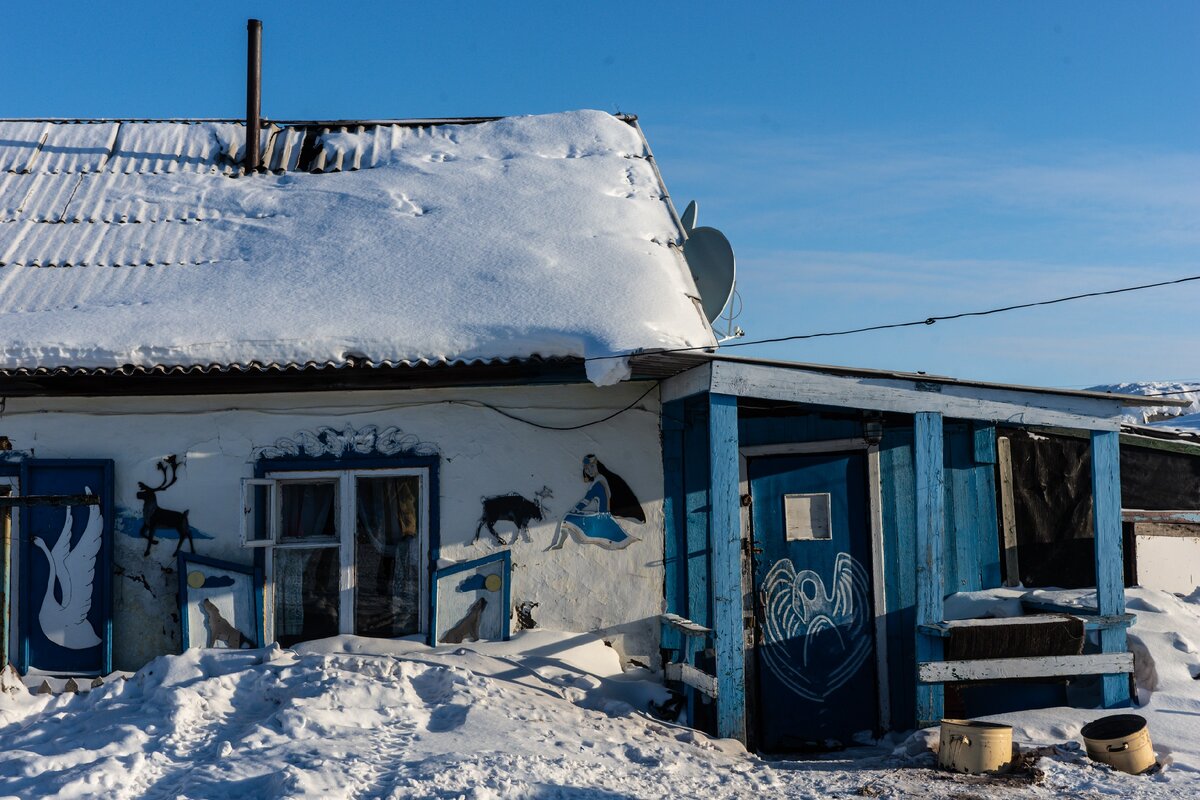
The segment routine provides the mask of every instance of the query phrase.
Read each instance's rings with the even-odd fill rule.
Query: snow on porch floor
[[[510,642],[430,649],[416,642],[338,637],[289,650],[197,651],[159,658],[131,677],[80,695],[0,694],[0,797],[192,798],[561,798],[565,800],[633,798],[883,797],[974,798],[1077,797],[1196,797],[1200,774],[1176,745],[1174,762],[1156,776],[1137,778],[1092,765],[1064,736],[1054,741],[1069,746],[1037,763],[1045,779],[1033,786],[999,784],[938,772],[919,732],[906,743],[914,755],[893,755],[887,747],[813,761],[766,761],[746,754],[738,745],[655,720],[639,710],[665,694],[646,671],[622,672],[616,653],[593,636],[531,631]]]

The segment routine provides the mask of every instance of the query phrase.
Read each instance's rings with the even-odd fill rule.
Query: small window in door
[[[830,506],[831,506],[831,493],[808,493],[804,494],[785,494],[783,498],[786,541],[794,541],[828,540],[832,538]]]

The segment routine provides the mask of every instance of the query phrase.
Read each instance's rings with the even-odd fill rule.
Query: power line
[[[836,331],[793,335],[724,344],[721,348],[728,348],[811,339],[843,336],[884,330],[933,325],[937,322],[993,315],[1021,309],[1058,304],[1088,298],[1107,296],[1191,282],[1200,280],[1200,275],[1110,290],[1089,292],[1047,300],[1023,303],[979,311],[973,311],[927,317],[921,320],[877,325]],[[650,350],[649,354],[659,354],[713,350],[713,345]],[[624,354],[589,357],[584,361],[593,361],[627,357],[638,353],[630,352]]]
[[[631,410],[636,406],[658,387],[658,382],[654,382],[646,391],[628,405],[601,418],[580,424],[563,426],[549,425],[533,421],[513,414],[505,410],[482,401],[465,401],[451,400],[446,402],[452,404],[467,405],[486,408],[507,418],[537,428],[554,431],[572,431],[603,423]]]

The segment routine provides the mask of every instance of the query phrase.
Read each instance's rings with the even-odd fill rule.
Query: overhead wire
[[[634,401],[602,418],[579,424],[563,426],[551,425],[536,422],[513,414],[505,410],[482,401],[470,400],[466,401],[451,400],[447,403],[486,408],[509,419],[537,428],[554,431],[571,431],[593,426],[610,420],[633,409],[652,392],[658,387],[659,383],[656,381]]]
[[[974,317],[988,316],[1017,310],[1059,304],[1089,298],[1113,295],[1192,282],[1200,280],[1200,274],[1171,280],[1107,290],[1082,293],[1053,299],[1029,302],[976,311],[930,316],[923,319],[897,323],[882,324],[835,331],[791,335],[722,344],[721,348],[729,348],[821,338],[844,336],[884,330],[933,325],[938,322]],[[680,352],[713,351],[714,345],[697,346],[636,351],[612,355],[587,357],[583,361],[594,361],[629,357],[644,352],[651,355],[656,355]]]

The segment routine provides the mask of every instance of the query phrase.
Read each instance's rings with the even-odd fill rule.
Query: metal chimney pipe
[[[262,21],[250,18],[247,23],[248,38],[247,43],[246,137],[246,145],[244,153],[243,172],[249,174],[258,170],[260,165],[261,92],[261,51]]]

